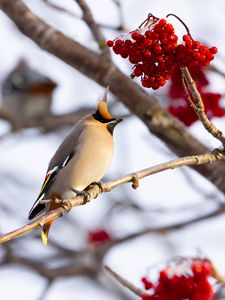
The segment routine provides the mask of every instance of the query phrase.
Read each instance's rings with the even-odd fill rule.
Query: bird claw
[[[100,192],[103,192],[103,186],[101,182],[92,182],[85,190],[95,186],[96,184],[99,188]]]
[[[84,191],[79,191],[73,188],[71,188],[72,191],[76,193],[76,195],[81,196],[83,196],[83,205],[84,205],[88,202],[90,201],[90,195],[87,191],[83,190]]]
[[[59,208],[61,209],[62,215],[64,215],[70,211],[72,209],[72,205],[71,205],[70,201],[65,201],[63,200],[62,199],[61,204]]]

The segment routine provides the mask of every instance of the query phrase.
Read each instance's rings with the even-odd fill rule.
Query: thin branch
[[[128,31],[125,26],[124,17],[122,7],[120,0],[112,0],[112,1],[117,7],[119,15],[120,25],[118,26],[118,30],[126,32],[128,32]]]
[[[86,0],[75,0],[81,9],[83,14],[83,19],[89,28],[93,35],[95,39],[98,44],[99,48],[102,49],[103,54],[106,62],[110,62],[111,61],[111,57],[109,48],[106,45],[106,43],[104,35],[102,34],[100,26],[95,22],[93,15],[89,7],[86,2]]]
[[[158,226],[154,227],[146,228],[142,230],[117,239],[114,239],[109,246],[109,247],[129,241],[147,234],[162,233],[167,233],[171,231],[180,230],[184,228],[185,227],[190,226],[208,219],[213,218],[217,216],[225,213],[225,205],[221,204],[217,209],[210,212],[202,216],[198,216],[194,218],[177,223],[168,225]]]
[[[12,254],[6,255],[2,262],[2,265],[15,264],[23,265],[33,269],[38,273],[43,276],[51,280],[61,276],[80,276],[87,275],[91,277],[95,276],[96,272],[97,271],[92,268],[87,266],[78,266],[70,263],[69,265],[65,265],[61,267],[57,267],[53,268],[48,267],[42,262],[33,260],[33,259],[28,258],[20,256],[15,256]]]
[[[224,286],[225,286],[225,276],[222,274],[221,273],[212,262],[210,259],[207,259],[207,261],[211,264],[212,268],[212,276],[220,283]]]
[[[106,272],[112,276],[115,280],[138,296],[141,297],[147,293],[143,290],[135,286],[130,282],[119,275],[113,271],[110,267],[106,266],[104,268]]]
[[[208,132],[217,139],[225,146],[225,137],[222,132],[222,131],[217,128],[208,118],[205,112],[204,105],[201,95],[198,90],[196,85],[195,82],[191,76],[190,72],[189,72],[187,67],[183,68],[182,67],[182,72],[189,89],[190,89],[192,96],[194,100],[194,104],[193,102],[188,94],[188,90],[186,88],[185,91],[188,99],[192,107],[197,114],[199,118]]]
[[[207,69],[208,69],[208,70],[220,75],[225,78],[225,73],[219,69],[219,68],[214,65],[210,64],[212,65],[209,65]]]
[[[73,18],[80,20],[84,20],[84,16],[80,16],[69,10],[61,6],[55,4],[49,0],[42,0],[45,4],[54,9],[60,12],[64,13]],[[103,28],[111,30],[120,31],[125,31],[125,28],[122,22],[124,21],[121,21],[120,25],[118,26],[114,26],[106,24],[101,24],[103,23],[96,22],[97,26]],[[121,20],[123,20],[123,18],[121,16],[122,13],[120,13],[120,16]]]
[[[216,150],[211,153],[200,155],[186,157],[177,159],[164,163],[139,171],[106,183],[103,183],[100,189],[99,185],[92,185],[87,189],[88,200],[89,201],[96,198],[101,192],[108,192],[115,188],[119,186],[127,183],[132,182],[133,188],[136,188],[140,179],[166,170],[178,168],[183,166],[192,165],[199,165],[207,163],[211,163],[215,162],[224,158],[225,152],[222,150]],[[56,209],[51,211],[44,216],[40,217],[26,225],[7,234],[0,236],[0,244],[8,241],[32,230],[38,228],[42,226],[46,223],[55,219],[69,212],[71,208],[77,206],[86,204],[87,199],[84,199],[84,196],[77,196],[73,199],[63,200],[62,199],[60,207]],[[47,202],[51,202],[53,200],[44,200]]]

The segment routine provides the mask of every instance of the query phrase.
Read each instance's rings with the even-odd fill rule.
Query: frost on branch
[[[142,300],[181,300],[185,299],[190,300],[214,300],[214,288],[212,282],[212,278],[213,270],[211,264],[206,260],[201,259],[197,258],[179,258],[178,260],[170,262],[168,265],[159,272],[158,280],[153,283],[149,278],[145,276],[141,280],[147,293],[142,296]]]
[[[115,54],[120,55],[122,58],[127,59],[134,65],[131,78],[137,77],[141,77],[141,82],[144,88],[151,88],[155,90],[165,85],[166,81],[171,78],[171,73],[175,67],[191,67],[200,65],[203,66],[208,66],[217,52],[217,48],[215,47],[208,48],[208,47],[193,39],[187,27],[177,16],[173,15],[180,20],[187,30],[187,34],[183,35],[183,42],[180,43],[178,37],[175,33],[174,27],[165,19],[161,19],[157,18],[151,14],[149,14],[148,18],[135,30],[126,35],[121,36],[113,40],[108,40],[107,45],[112,48]]]

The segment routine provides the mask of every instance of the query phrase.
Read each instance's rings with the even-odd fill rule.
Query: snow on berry
[[[178,43],[178,37],[175,33],[174,27],[165,19],[160,19],[150,14],[149,14],[147,19],[135,30],[130,33],[131,34],[121,36],[112,41],[113,40],[107,40],[107,46],[111,47],[114,53],[121,56],[122,58],[127,59],[134,65],[131,78],[140,77],[143,87],[150,88],[155,90],[165,85],[166,81],[170,79],[173,68],[177,66],[180,67],[207,66],[214,59],[214,55],[218,52],[215,46],[209,48],[203,45],[198,41],[193,40],[188,29],[184,23],[177,17],[185,26],[188,34],[183,36],[183,43]]]
[[[142,300],[209,300],[213,300],[214,296],[214,292],[213,287],[210,281],[210,277],[212,272],[212,266],[208,261],[197,258],[193,259],[184,259],[174,262],[170,264],[165,268],[160,271],[158,279],[154,285],[147,277],[142,277],[142,282],[147,293],[142,296]]]

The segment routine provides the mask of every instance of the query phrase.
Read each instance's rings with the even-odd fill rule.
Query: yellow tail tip
[[[46,233],[45,233],[43,229],[41,235],[42,241],[44,246],[46,246],[48,241],[48,237]]]

